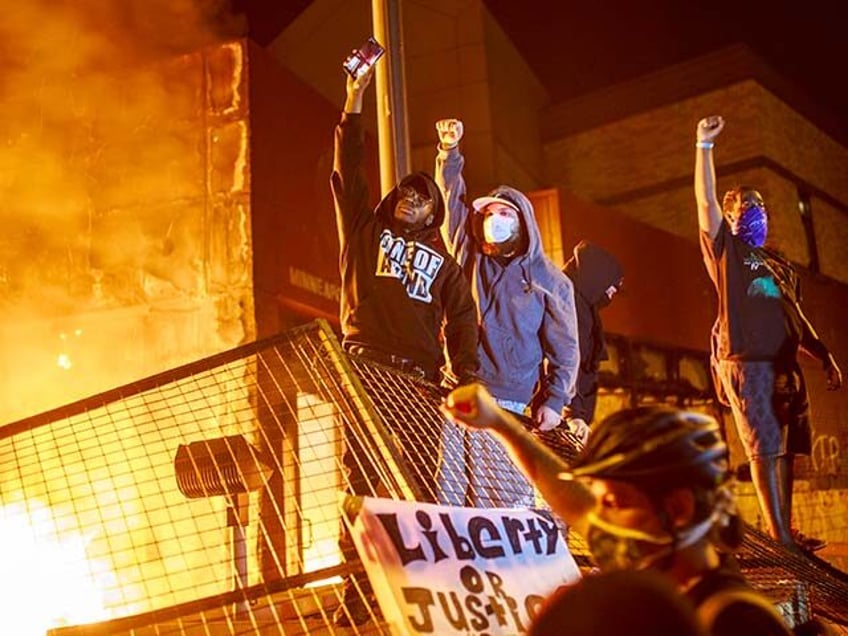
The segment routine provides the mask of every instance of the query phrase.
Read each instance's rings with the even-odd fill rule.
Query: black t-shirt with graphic
[[[722,222],[715,239],[711,241],[707,233],[701,232],[701,249],[707,270],[716,288],[718,297],[718,314],[713,330],[713,354],[718,359],[759,360],[773,360],[795,353],[800,333],[794,309],[795,302],[799,299],[799,279],[793,268],[785,259],[766,249],[752,247],[732,235],[726,220]]]

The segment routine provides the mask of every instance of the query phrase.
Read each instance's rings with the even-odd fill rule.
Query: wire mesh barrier
[[[521,485],[508,482],[490,466],[476,464],[481,474],[477,483],[463,478],[469,464],[475,459],[469,438],[489,435],[482,432],[470,432],[445,421],[437,407],[447,391],[438,386],[365,359],[353,357],[350,362],[367,395],[393,439],[407,474],[412,477],[411,488],[416,499],[422,501],[471,505],[480,499],[474,487],[497,484],[499,492],[506,498],[521,495]],[[575,458],[579,448],[577,439],[568,431],[556,430],[538,434],[550,447],[567,460]],[[386,495],[373,488],[361,493],[375,496]],[[530,419],[518,416],[530,428]],[[437,477],[442,474],[449,475],[442,480]]]
[[[469,458],[463,434],[463,453],[447,454],[442,447],[448,425],[437,408],[444,392],[438,387],[366,360],[345,356],[327,323],[320,321],[0,428],[0,528],[6,584],[2,588],[5,633],[63,636],[102,634],[254,634],[387,633],[375,606],[364,625],[338,628],[331,616],[343,600],[343,578],[363,571],[346,550],[339,502],[343,491],[407,500],[440,501],[447,483],[434,478],[449,460],[460,474]],[[817,560],[791,556],[764,537],[752,531],[738,557],[744,574],[796,617],[811,610],[841,624],[848,624],[848,588],[845,575]],[[574,440],[563,433],[547,433],[543,439],[568,460],[576,453]],[[568,543],[579,564],[588,565],[586,545],[572,535]],[[503,482],[495,470],[481,481]]]
[[[763,533],[748,526],[742,547],[735,556],[743,573],[751,584],[765,593],[774,601],[791,624],[803,623],[816,615],[848,628],[848,575],[815,556],[795,554],[784,549]]]

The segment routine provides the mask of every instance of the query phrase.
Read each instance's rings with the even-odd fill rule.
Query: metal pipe
[[[383,196],[395,186],[400,179],[411,171],[407,116],[404,56],[404,48],[402,31],[400,0],[372,0],[372,14],[373,30],[375,37],[386,49],[383,63],[376,66],[376,92],[381,190]]]

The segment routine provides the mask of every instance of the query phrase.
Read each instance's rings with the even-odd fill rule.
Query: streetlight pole
[[[401,21],[400,0],[372,0],[372,13],[373,31],[376,38],[386,49],[383,63],[376,66],[376,92],[381,190],[383,196],[396,185],[400,179],[411,171],[407,117],[403,38]]]

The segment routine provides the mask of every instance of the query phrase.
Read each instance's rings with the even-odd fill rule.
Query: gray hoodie
[[[557,411],[569,404],[574,394],[579,362],[578,332],[572,283],[543,252],[539,230],[530,201],[520,192],[507,186],[498,186],[489,195],[503,194],[518,206],[528,237],[527,250],[507,262],[482,254],[474,216],[466,202],[466,186],[462,173],[464,159],[458,148],[446,150],[440,148],[436,160],[435,177],[447,200],[447,214],[442,228],[448,250],[454,256],[469,278],[478,313],[479,337],[480,378],[496,398],[548,406]],[[538,394],[532,395],[538,384]]]

